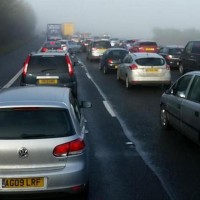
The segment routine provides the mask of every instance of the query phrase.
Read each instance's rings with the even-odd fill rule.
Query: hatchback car
[[[24,62],[20,85],[23,86],[36,86],[34,85],[41,86],[47,85],[50,86],[56,86],[67,87],[71,88],[75,96],[77,96],[77,83],[76,76],[74,71],[74,67],[70,58],[69,55],[63,52],[51,52],[47,53],[33,53],[29,55],[28,56]]]
[[[171,73],[170,68],[166,63],[165,59],[161,56],[155,53],[131,53],[127,55],[126,56],[123,61],[119,66],[117,70],[117,80],[124,80],[126,84],[126,88],[130,88],[133,85],[159,85],[170,86],[171,82]]]
[[[69,53],[79,53],[81,50],[81,44],[72,40],[67,40],[66,43],[67,48]]]
[[[172,68],[178,69],[179,68],[180,58],[181,55],[183,51],[184,47],[175,45],[171,45],[169,46],[165,46],[160,48],[157,53],[163,56],[165,59],[168,65]]]
[[[111,44],[110,41],[106,40],[98,40],[96,41],[91,41],[91,42],[88,47],[87,53],[86,54],[86,58],[90,60],[90,61],[93,60],[99,60],[105,51],[109,48],[111,48]]]
[[[175,128],[195,142],[200,144],[200,71],[192,71],[194,72],[189,72],[183,75],[167,90],[163,94],[161,98],[160,109],[160,120],[162,128],[166,130],[171,127]]]
[[[103,54],[100,60],[99,66],[100,70],[103,70],[103,73],[106,74],[110,71],[113,70],[111,71],[115,70],[116,71],[119,65],[127,54],[129,53],[129,51],[123,48],[110,48],[106,50]]]
[[[138,52],[144,52],[157,53],[158,49],[158,46],[156,42],[147,40],[138,40],[132,44],[131,43],[131,48],[130,46],[129,50],[131,53]]]
[[[42,52],[49,52],[47,51],[52,50],[63,51],[63,50],[61,42],[55,41],[48,41],[50,42],[45,42],[39,51]]]
[[[81,112],[81,108],[91,106],[90,102],[78,101],[71,92],[69,88],[53,87],[44,86],[42,87],[13,87],[0,90],[0,150],[1,154],[0,161],[0,195],[7,194],[18,194],[56,192],[81,192],[87,188],[88,180],[88,163],[87,158],[88,154],[87,147],[85,140],[85,120]]]

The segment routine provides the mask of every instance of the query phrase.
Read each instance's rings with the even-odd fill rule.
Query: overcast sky
[[[51,23],[56,23],[73,22],[75,25],[75,30],[81,32],[89,32],[96,36],[104,33],[108,33],[112,36],[119,37],[144,38],[146,39],[152,37],[154,28],[160,28],[164,29],[171,28],[182,30],[193,28],[196,29],[200,29],[199,24],[200,14],[199,16],[200,8],[200,0],[28,0],[32,6],[36,14],[39,28],[40,27],[46,28],[46,24]]]

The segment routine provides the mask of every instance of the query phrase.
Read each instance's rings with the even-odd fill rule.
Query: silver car
[[[21,193],[25,194],[29,192],[33,193],[48,192],[81,192],[86,190],[88,182],[88,174],[87,147],[85,141],[85,120],[79,108],[92,106],[89,102],[79,102],[74,97],[68,88],[42,86],[40,87],[15,87],[7,89],[2,89],[0,92],[0,155],[0,194],[12,194]]]
[[[161,98],[160,109],[160,118],[161,126],[166,130],[170,128],[170,127],[174,127],[180,131],[195,142],[200,144],[200,71],[194,71],[183,75],[167,90],[164,93]]]
[[[170,68],[166,63],[165,59],[161,56],[155,53],[130,53],[124,58],[122,63],[118,66],[117,73],[117,80],[124,80],[126,84],[126,88],[130,88],[133,85],[150,85],[148,84],[155,85],[153,84],[159,85],[170,86],[171,82],[171,73]]]

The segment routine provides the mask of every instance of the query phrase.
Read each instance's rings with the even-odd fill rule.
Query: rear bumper
[[[34,193],[32,194],[49,193],[63,192],[70,193],[77,193],[81,191],[85,188],[88,183],[88,166],[86,162],[86,155],[84,154],[80,156],[82,156],[82,161],[77,160],[75,159],[72,163],[66,164],[66,165],[63,169],[51,170],[36,171],[32,172],[22,171],[18,172],[6,173],[5,172],[0,174],[0,181],[1,183],[2,178],[25,178],[40,177],[44,177],[45,179],[45,187],[43,188],[31,188],[9,189],[5,189],[0,186],[0,195],[5,194],[27,194]]]

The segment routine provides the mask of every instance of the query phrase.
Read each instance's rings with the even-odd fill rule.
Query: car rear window
[[[46,43],[46,45],[45,43],[43,47],[46,48],[53,48],[57,49],[61,47],[61,43],[56,43],[50,44],[52,43]]]
[[[100,42],[95,42],[94,45],[94,47],[99,48],[110,48],[111,46],[110,42],[106,41],[98,41]]]
[[[53,138],[64,137],[74,135],[74,130],[72,124],[71,119],[69,115],[68,110],[64,109],[48,108],[24,108],[12,109],[0,109],[0,139],[23,139],[46,138]]]
[[[123,58],[129,53],[126,51],[121,50],[117,50],[115,51],[111,51],[109,55],[110,57],[115,58]]]
[[[169,54],[176,55],[180,55],[182,53],[183,49],[178,48],[174,48],[169,50]]]
[[[27,70],[27,73],[49,73],[47,72],[56,73],[68,73],[68,69],[66,60],[65,56],[32,56],[30,59]]]
[[[138,65],[145,66],[161,66],[165,64],[165,60],[161,58],[139,58],[141,59],[137,59],[136,62]]]
[[[157,46],[157,43],[155,42],[140,42],[139,45],[142,46]]]

